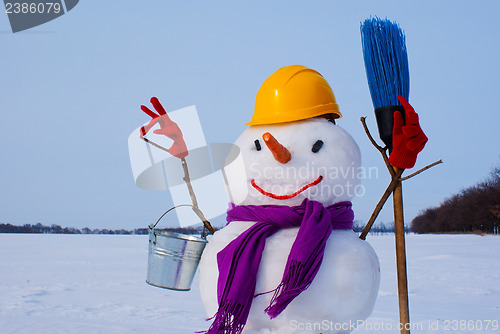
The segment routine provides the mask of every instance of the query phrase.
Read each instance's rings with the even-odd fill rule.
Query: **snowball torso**
[[[240,148],[245,168],[228,173],[228,181],[232,200],[238,205],[257,205],[274,204],[291,206],[300,204],[304,198],[321,202],[326,206],[342,201],[351,200],[359,184],[360,153],[357,145],[348,133],[324,119],[311,119],[280,125],[251,127],[245,130],[235,144]],[[365,319],[372,311],[379,285],[379,263],[376,254],[368,243],[359,239],[352,230],[334,230],[327,242],[322,265],[309,288],[296,297],[277,318],[270,320],[264,310],[269,304],[272,294],[265,294],[254,298],[245,330],[250,334],[252,330],[260,333],[307,333],[304,329],[315,323],[330,324],[355,322],[359,319]],[[216,254],[255,222],[233,222],[214,235],[205,249],[200,265],[200,285],[202,298],[209,316],[213,316],[217,310],[217,284],[218,274]],[[257,278],[256,294],[276,289],[281,280],[288,256],[299,228],[282,229],[267,239]],[[261,137],[267,131],[291,152],[292,159],[285,164],[277,162]],[[318,140],[323,143],[316,153],[311,149]],[[327,329],[323,329],[310,331],[315,334]]]

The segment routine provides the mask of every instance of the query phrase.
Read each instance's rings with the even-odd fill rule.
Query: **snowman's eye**
[[[324,143],[322,142],[324,141],[318,140],[317,140],[312,147],[312,151],[313,153],[317,153],[322,147]]]
[[[257,151],[260,151],[261,150],[261,146],[259,141],[258,139],[254,141],[255,146]]]

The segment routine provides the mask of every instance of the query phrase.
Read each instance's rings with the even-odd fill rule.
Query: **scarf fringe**
[[[211,326],[206,333],[209,334],[241,334],[245,325],[246,321],[243,315],[244,311],[244,307],[242,304],[231,301],[221,301],[221,306],[220,304],[219,309],[214,317],[215,319]]]
[[[282,281],[276,289],[268,307],[264,310],[270,317],[272,319],[278,316],[288,305],[293,299],[308,288],[312,281],[304,281],[305,272],[303,263],[291,260],[287,277],[284,277]]]

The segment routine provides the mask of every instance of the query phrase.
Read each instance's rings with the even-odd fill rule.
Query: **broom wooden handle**
[[[403,334],[410,334],[409,304],[408,297],[407,270],[406,261],[405,238],[404,220],[403,201],[402,183],[399,180],[393,192],[394,223],[395,233],[396,259],[397,269],[398,291],[400,316],[401,332]],[[394,166],[395,173],[400,174],[402,170]]]
[[[439,160],[422,168],[415,172],[405,177],[401,177],[404,170],[390,165],[386,152],[387,148],[382,147],[377,144],[373,138],[366,124],[366,117],[360,117],[366,134],[373,145],[381,154],[391,176],[391,181],[379,202],[360,236],[364,241],[378,215],[391,193],[393,194],[394,219],[395,233],[396,255],[398,286],[398,290],[400,317],[400,324],[402,325],[401,334],[410,334],[409,329],[410,325],[406,262],[405,238],[402,187],[402,182],[413,177],[434,166],[442,163],[443,161]]]

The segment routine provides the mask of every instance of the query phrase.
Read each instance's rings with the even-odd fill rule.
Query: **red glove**
[[[428,139],[422,130],[419,124],[419,118],[413,107],[409,104],[407,100],[401,96],[397,97],[404,108],[405,114],[406,124],[404,123],[402,115],[399,111],[394,111],[393,144],[393,150],[389,157],[389,163],[394,166],[402,169],[411,168],[415,165],[418,153],[423,149]]]
[[[184,158],[189,154],[181,131],[178,125],[170,119],[160,102],[156,97],[152,97],[151,102],[158,113],[158,115],[142,104],[141,109],[147,114],[153,118],[147,125],[142,127],[140,131],[141,133],[141,137],[145,135],[156,123],[160,123],[160,129],[154,130],[153,133],[166,136],[174,141],[173,145],[168,150],[170,154],[180,159]]]

